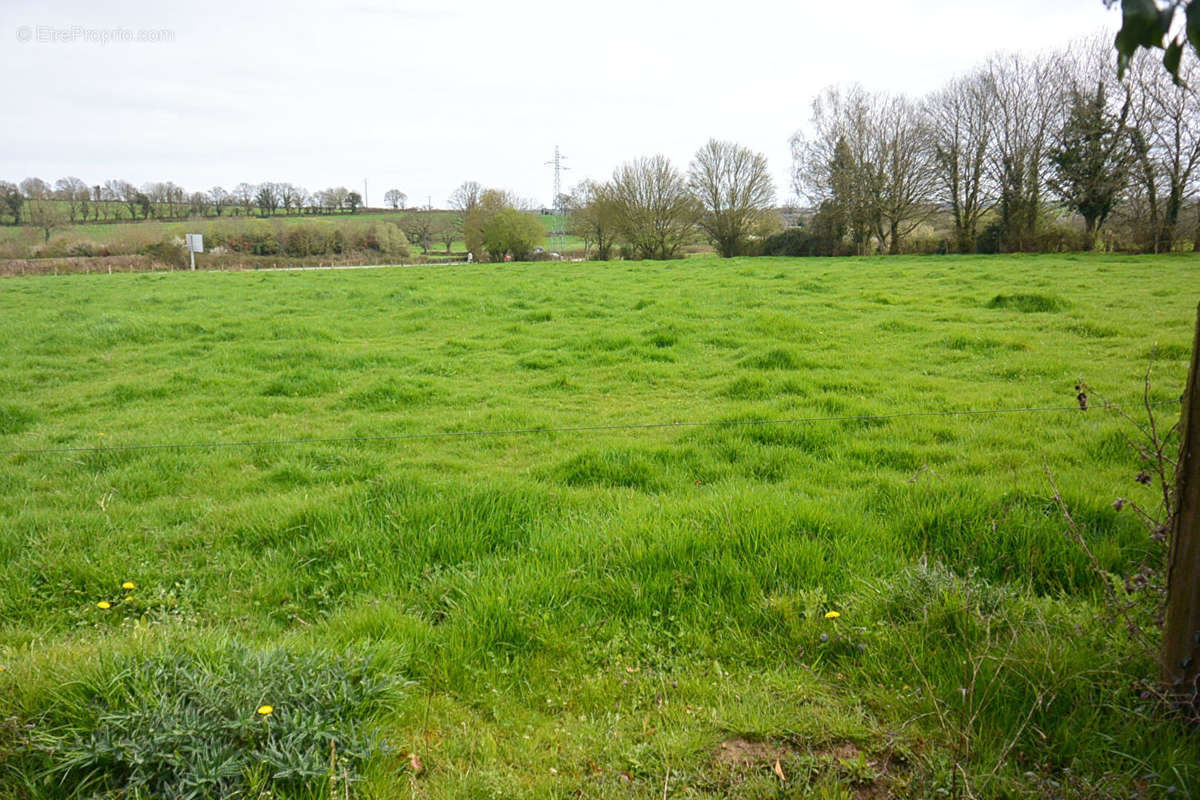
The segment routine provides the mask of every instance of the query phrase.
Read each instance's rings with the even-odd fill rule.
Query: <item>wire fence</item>
[[[190,449],[217,449],[247,447],[277,447],[364,442],[388,442],[483,437],[520,436],[588,432],[645,430],[679,428],[719,428],[811,424],[831,422],[865,422],[927,417],[997,416],[1001,415],[1068,412],[1086,413],[1089,409],[1080,405],[1009,408],[897,412],[878,414],[816,416],[769,419],[629,423],[451,431],[438,431],[396,434],[219,441],[175,442],[35,448],[17,448],[0,450],[0,456]],[[1144,404],[1153,407],[1182,404],[1182,397],[1175,400],[1154,401]],[[1122,410],[1120,405],[1095,406],[1095,410]]]

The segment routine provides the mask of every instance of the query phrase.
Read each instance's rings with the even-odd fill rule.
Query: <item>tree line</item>
[[[1129,60],[1123,79],[1117,78],[1111,44],[1093,38],[1048,55],[996,55],[923,98],[875,91],[859,86],[830,86],[813,100],[811,129],[791,137],[792,187],[805,206],[785,230],[765,156],[732,142],[711,140],[698,150],[684,172],[660,154],[620,164],[607,181],[583,181],[554,203],[567,213],[564,232],[581,238],[588,256],[670,259],[703,238],[721,255],[815,255],[920,252],[1011,252],[1105,247],[1154,252],[1177,250],[1193,225],[1193,248],[1200,250],[1200,203],[1196,202],[1200,154],[1200,62],[1188,58],[1172,74],[1145,52]],[[27,221],[50,233],[55,226],[117,212],[128,218],[180,218],[196,216],[355,213],[363,203],[360,195],[341,186],[311,193],[291,183],[238,184],[230,193],[219,187],[189,194],[171,182],[134,185],[116,180],[90,188],[77,178],[62,178],[53,186],[33,177],[16,184],[0,182],[0,207],[15,223]],[[449,251],[460,236],[475,259],[525,258],[536,253],[545,229],[527,214],[531,205],[506,191],[466,182],[449,198],[453,214],[411,213],[400,222],[408,241],[427,252],[439,242]],[[403,209],[408,198],[396,188],[384,194],[389,207]]]
[[[829,87],[813,101],[811,132],[792,137],[793,187],[814,209],[806,235],[792,235],[792,248],[821,253],[904,252],[914,231],[940,213],[950,221],[944,249],[956,252],[1017,252],[1065,246],[1061,239],[1068,216],[1077,215],[1083,224],[1069,249],[1092,249],[1107,230],[1110,245],[1151,252],[1173,251],[1185,236],[1189,208],[1200,214],[1195,198],[1200,160],[1200,67],[1193,58],[1178,67],[1178,81],[1146,54],[1132,59],[1122,80],[1115,75],[1111,44],[1088,39],[1063,51],[1039,56],[995,56],[922,99],[868,90],[860,86]],[[1200,217],[1196,218],[1194,247],[1200,250]]]
[[[0,180],[0,212],[14,225],[25,223],[40,227],[51,221],[51,228],[68,224],[117,220],[182,219],[197,217],[247,216],[255,214],[261,217],[278,215],[354,213],[364,205],[361,194],[341,186],[311,192],[300,186],[289,182],[239,183],[230,191],[218,185],[207,191],[189,192],[173,182],[151,182],[138,186],[128,181],[116,179],[92,186],[72,176],[57,180],[53,185],[38,177],[27,178],[17,183]],[[390,189],[383,197],[392,209],[404,210],[408,197],[398,189]]]
[[[1117,78],[1111,43],[1095,39],[1076,42],[1064,51],[1041,55],[997,55],[921,99],[858,87],[830,86],[812,101],[812,127],[791,137],[793,189],[807,208],[783,231],[765,157],[734,143],[711,140],[696,153],[685,174],[660,155],[636,159],[618,167],[608,182],[584,181],[559,201],[570,213],[569,232],[584,239],[585,250],[602,260],[614,253],[640,258],[670,258],[701,237],[721,255],[839,255],[913,252],[1012,252],[1092,249],[1096,246],[1163,253],[1188,245],[1200,251],[1200,169],[1200,63],[1191,58],[1170,72],[1146,52],[1129,60],[1123,78]]]
[[[665,259],[676,257],[683,247],[703,236],[723,258],[754,253],[760,241],[783,227],[775,205],[775,192],[766,157],[736,143],[712,139],[696,152],[685,174],[674,167],[665,155],[636,158],[617,167],[608,182],[584,181],[558,202],[569,212],[568,231],[584,240],[585,250],[602,260],[611,258],[615,247],[628,258]]]

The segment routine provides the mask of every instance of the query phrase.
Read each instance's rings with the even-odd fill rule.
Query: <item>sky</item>
[[[812,98],[827,85],[858,82],[868,88],[920,96],[1000,51],[1041,52],[1098,32],[1116,33],[1120,15],[1097,0],[857,0],[854,4],[812,0],[544,2],[540,0],[369,0],[218,3],[6,0],[0,5],[0,179],[79,177],[91,186],[115,178],[134,182],[173,181],[191,191],[266,181],[293,182],[312,190],[342,185],[367,194],[369,204],[382,207],[384,191],[398,187],[413,205],[444,207],[453,188],[470,179],[548,205],[552,200],[554,147],[565,155],[564,190],[584,178],[605,180],[621,162],[662,152],[682,171],[708,138],[728,139],[767,155],[781,203],[791,199],[789,137],[808,125]]]

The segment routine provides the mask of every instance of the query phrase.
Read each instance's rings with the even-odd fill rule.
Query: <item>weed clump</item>
[[[28,739],[15,755],[42,760],[40,778],[49,794],[66,797],[145,796],[197,799],[237,796],[259,792],[318,794],[332,783],[348,785],[361,780],[362,767],[382,747],[366,723],[373,712],[399,689],[394,679],[375,677],[369,662],[334,658],[323,654],[296,656],[283,651],[257,652],[238,647],[219,654],[165,654],[139,662],[128,658],[111,661],[94,674],[54,689],[45,712],[30,728]]]
[[[763,354],[746,358],[742,363],[743,367],[762,370],[793,370],[802,367],[800,359],[792,352],[782,349],[773,349]]]

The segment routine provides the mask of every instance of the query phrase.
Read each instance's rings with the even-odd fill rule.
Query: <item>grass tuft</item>
[[[986,304],[988,308],[1013,310],[1023,313],[1057,312],[1069,308],[1069,303],[1055,296],[1039,294],[1017,294],[1009,295],[999,294]]]

